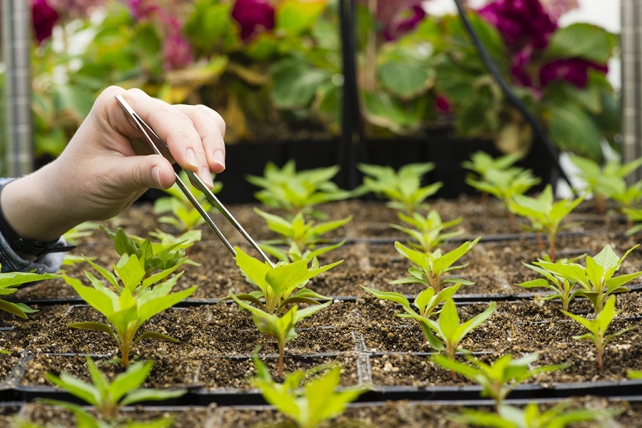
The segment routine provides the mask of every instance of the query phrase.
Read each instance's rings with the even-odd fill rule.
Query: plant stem
[[[601,373],[603,370],[603,346],[600,345],[597,347],[598,368]]]
[[[549,243],[549,255],[552,262],[555,262],[556,257],[555,250],[556,252],[555,245],[555,235],[551,233],[548,237]]]
[[[278,375],[282,380],[284,373],[284,351],[285,343],[279,343],[278,345],[279,349],[279,354],[278,371]]]
[[[538,231],[537,233],[536,231],[536,235],[537,247],[539,251],[543,250],[544,246],[541,234],[542,233]]]

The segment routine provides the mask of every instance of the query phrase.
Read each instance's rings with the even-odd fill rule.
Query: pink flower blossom
[[[32,21],[38,43],[40,44],[51,36],[55,24],[59,19],[59,14],[48,4],[46,0],[31,0],[32,14]]]
[[[608,66],[598,64],[579,58],[572,58],[570,59],[562,59],[553,61],[546,64],[539,70],[539,80],[542,87],[546,87],[552,80],[562,79],[567,81],[580,88],[584,88],[588,80],[588,72],[590,68],[604,73],[608,73]]]
[[[404,34],[414,30],[417,26],[424,18],[426,14],[425,10],[420,5],[414,5],[410,10],[406,10],[405,13],[398,14],[396,19],[391,22],[384,31],[384,39],[388,41],[395,40]]]
[[[182,37],[180,33],[174,33],[166,38],[163,44],[163,62],[165,69],[169,70],[182,68],[189,64],[194,60],[191,52],[191,48],[188,42]]]
[[[159,6],[155,0],[129,0],[129,7],[134,18],[138,21],[148,18],[153,14],[159,10]]]
[[[236,0],[231,12],[231,16],[237,21],[241,28],[241,39],[248,40],[258,33],[265,30],[269,30],[273,28],[275,24],[275,12],[274,7],[270,4],[269,0]]]
[[[547,46],[552,33],[557,29],[557,25],[543,8],[539,0],[496,0],[479,10],[479,14],[498,29],[509,48],[515,52],[530,44],[535,49],[543,49]]]
[[[543,6],[552,18],[552,19],[557,20],[565,13],[571,10],[575,9],[579,7],[578,0],[541,0]]]

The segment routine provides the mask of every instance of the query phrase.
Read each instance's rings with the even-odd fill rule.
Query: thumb
[[[170,162],[162,156],[153,154],[155,155],[137,156],[131,156],[119,159],[119,164],[117,170],[119,174],[116,178],[121,189],[131,192],[134,192],[150,188],[165,189],[170,187],[174,184],[175,178],[175,174],[172,166]]]

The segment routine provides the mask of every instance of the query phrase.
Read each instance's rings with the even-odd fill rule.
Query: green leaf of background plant
[[[309,29],[310,29],[319,16],[326,9],[327,0],[309,0],[305,1],[297,0],[286,0],[278,3],[276,8],[275,25],[277,29],[283,31],[290,36],[296,36]]]
[[[318,69],[303,61],[291,58],[282,60],[277,63],[271,68],[271,72],[273,84],[273,90],[271,94],[271,98],[277,107],[283,109],[291,109],[305,107],[310,104],[316,93],[317,87],[322,84],[330,78],[330,73],[326,70]]]
[[[547,58],[573,58],[578,57],[601,64],[605,64],[612,55],[614,49],[617,45],[617,37],[601,28],[595,25],[584,23],[575,23],[559,29],[554,32],[545,54]]]
[[[596,160],[602,160],[601,135],[599,130],[589,115],[576,104],[568,103],[564,105],[553,106],[550,110],[550,119],[548,123],[548,128],[552,138],[559,148],[571,151],[578,154],[584,155]]]

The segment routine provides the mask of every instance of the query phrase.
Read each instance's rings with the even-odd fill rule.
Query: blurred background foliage
[[[323,139],[339,134],[342,84],[338,0],[31,0],[34,21],[33,86],[36,156],[59,154],[89,110],[96,96],[107,86],[137,87],[170,103],[201,103],[216,109],[227,120],[227,144],[243,141],[271,142],[280,140]],[[357,0],[357,56],[362,113],[367,136],[393,138],[397,135],[427,136],[434,126],[452,125],[460,136],[492,138],[504,152],[528,152],[532,131],[506,100],[486,70],[456,16],[428,16],[418,0]],[[473,24],[504,75],[524,101],[534,110],[560,148],[602,160],[601,142],[605,139],[614,144],[619,130],[619,100],[606,79],[607,61],[616,53],[617,37],[594,25],[579,24],[558,28],[558,14],[537,0],[495,0],[478,10],[468,11]]]

